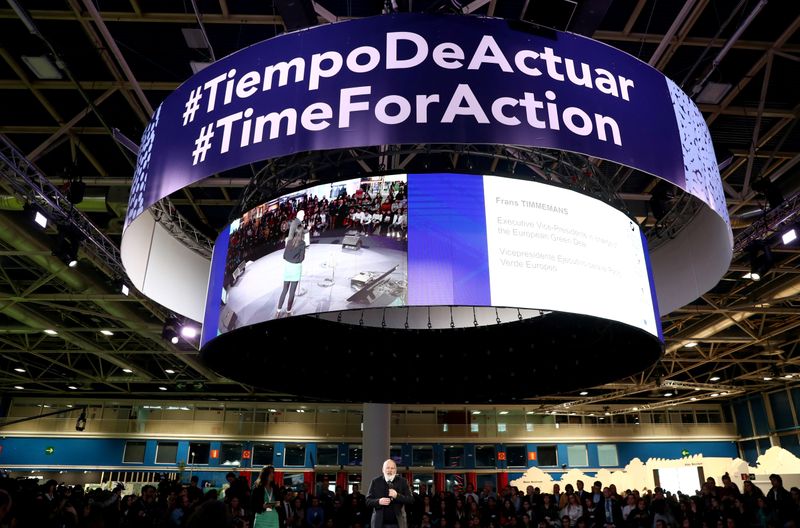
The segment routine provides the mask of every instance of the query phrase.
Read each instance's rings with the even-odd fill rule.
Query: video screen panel
[[[252,209],[231,224],[218,239],[213,258],[203,342],[236,328],[282,317],[320,313],[421,306],[449,306],[506,307],[564,311],[618,320],[660,337],[660,328],[645,241],[636,223],[620,211],[596,199],[560,187],[513,178],[446,173],[388,175],[347,180],[290,193]]]

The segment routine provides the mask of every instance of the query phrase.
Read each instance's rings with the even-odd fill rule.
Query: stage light
[[[172,369],[165,369],[165,371],[164,372],[168,374],[175,374],[175,371]]]
[[[14,368],[14,372],[15,371],[19,373],[24,373],[27,371],[23,368],[17,367],[18,368]]]
[[[177,329],[177,321],[173,318],[169,318],[165,323],[162,332],[162,338],[169,341],[173,344],[177,344],[179,341],[179,335]]]
[[[797,239],[797,232],[795,228],[791,228],[785,232],[782,236],[782,241],[785,246],[793,242]]]
[[[79,417],[76,422],[75,429],[80,432],[84,431],[86,426],[87,420],[85,409],[83,409]]]
[[[111,331],[107,330],[100,330],[100,333],[105,336],[112,336],[115,334]]]
[[[25,214],[31,221],[42,229],[46,229],[48,222],[48,218],[42,211],[38,206],[33,205],[27,202],[23,207]]]
[[[75,227],[71,225],[59,225],[57,238],[55,247],[51,253],[60,259],[71,268],[77,267],[78,262],[78,253],[83,237],[82,233]]]
[[[45,329],[44,332],[45,333],[52,336],[58,335],[58,333],[56,330],[50,329]]]
[[[195,326],[191,325],[184,325],[181,329],[181,335],[186,338],[191,339],[195,338],[198,334],[198,330]]]
[[[123,368],[122,370],[123,372],[128,374],[133,373],[133,370],[128,368]]]
[[[772,268],[774,261],[770,247],[762,241],[759,241],[752,244],[748,249],[750,257],[750,278],[754,281],[758,281]]]
[[[719,381],[721,379],[720,376],[716,376],[716,375],[709,378],[709,381],[714,382]]]
[[[684,345],[685,348],[692,348],[697,346],[698,344],[697,342],[691,341],[693,342],[689,342]]]
[[[167,391],[168,390],[167,387],[163,386],[158,386],[159,390],[163,391]]]
[[[582,391],[578,394],[581,396],[586,396],[588,395],[588,391]]]
[[[77,386],[71,385],[70,384],[67,388],[71,390],[76,390],[78,389]]]
[[[110,285],[113,291],[121,293],[126,296],[128,296],[130,292],[129,287],[124,278],[119,276],[114,278],[114,279],[110,281]]]

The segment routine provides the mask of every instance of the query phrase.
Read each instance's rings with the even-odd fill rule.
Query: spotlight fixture
[[[48,217],[44,214],[40,208],[36,206],[29,203],[27,203],[23,206],[23,210],[25,214],[31,221],[42,229],[46,229],[48,222]]]
[[[86,426],[87,420],[86,412],[84,408],[76,422],[75,429],[80,432],[84,431]]]
[[[784,245],[789,245],[797,239],[797,229],[793,227],[788,230],[784,232],[781,238]]]
[[[758,281],[772,268],[774,261],[770,247],[761,240],[752,244],[748,249],[750,260],[750,279],[754,281]]]
[[[188,324],[181,327],[181,335],[185,338],[190,339],[194,339],[198,334],[198,330],[196,326]]]
[[[60,224],[58,227],[58,233],[55,246],[52,252],[52,254],[60,259],[71,268],[77,267],[78,261],[78,253],[83,236],[79,229],[72,225],[68,224]]]
[[[113,291],[121,293],[127,297],[130,293],[130,289],[128,285],[123,277],[115,277],[110,283]]]
[[[177,344],[179,342],[178,325],[176,318],[168,318],[165,323],[162,332],[162,338],[169,341],[173,344]]]

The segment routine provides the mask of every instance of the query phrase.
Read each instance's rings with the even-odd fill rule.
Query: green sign
[[[684,449],[681,452],[682,457],[687,457],[691,454],[690,453],[688,450]]]
[[[53,455],[55,450],[54,447],[46,447],[45,450],[44,449],[46,455]]]

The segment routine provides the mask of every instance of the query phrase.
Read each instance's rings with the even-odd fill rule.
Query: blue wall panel
[[[781,390],[776,392],[769,394],[770,405],[772,410],[775,423],[776,430],[782,430],[789,429],[794,427],[794,420],[789,402],[789,396],[786,390]]]
[[[750,403],[754,420],[755,431],[757,435],[769,435],[769,426],[764,401],[760,394],[750,399]]]
[[[122,466],[125,439],[67,438],[22,438],[13,437],[0,440],[0,465],[56,466],[67,465],[83,467],[102,466]],[[645,461],[649,458],[680,458],[682,450],[686,449],[692,454],[720,457],[737,457],[738,453],[734,442],[719,441],[709,442],[700,442],[676,440],[672,442],[627,442],[617,443],[619,467],[624,467],[633,457]],[[275,466],[287,471],[313,467],[312,460],[316,460],[316,444],[306,443],[305,465],[301,467],[286,468],[284,464],[285,443],[277,441],[274,445],[275,453]],[[126,464],[133,469],[143,466],[151,466],[155,464],[157,440],[146,440],[144,464]],[[557,444],[558,466],[542,468],[560,474],[560,465],[567,462],[567,444]],[[178,440],[178,457],[171,465],[187,461],[189,452],[189,441]],[[597,443],[586,442],[590,468],[598,468],[597,453]],[[437,468],[442,468],[443,444],[433,444],[438,463]],[[220,467],[220,459],[211,459],[209,467]],[[464,468],[471,471],[474,464],[474,457],[467,457],[469,468]],[[538,444],[527,444],[527,451],[537,451]],[[45,450],[48,446],[55,449],[53,455],[46,455]],[[219,449],[222,443],[214,441],[211,449]],[[465,451],[473,452],[472,444],[465,444]],[[252,449],[252,443],[244,443],[243,449]],[[404,456],[410,452],[410,446],[404,446]],[[536,461],[528,461],[530,467],[538,464],[538,456]],[[752,443],[752,452],[757,453],[757,444]],[[500,452],[502,446],[498,445],[495,452]],[[502,469],[501,464],[498,460],[498,468]],[[233,471],[239,468],[231,467]]]
[[[678,440],[673,442],[667,442],[617,443],[618,457],[619,464],[624,467],[632,458],[638,458],[644,462],[649,458],[659,458],[674,459],[682,457],[681,453],[684,449],[689,451],[691,455],[700,454],[710,457],[729,457],[734,458],[739,455],[734,441],[699,442]]]
[[[124,441],[117,439],[89,439],[71,438],[67,439],[47,438],[14,438],[1,439],[2,451],[0,455],[0,464],[28,464],[36,466],[43,465],[121,465],[123,456]],[[49,447],[54,447],[53,455],[47,455],[45,449]]]
[[[737,427],[740,436],[745,437],[749,437],[754,436],[752,421],[750,417],[747,400],[739,400],[733,403],[733,409]]]

